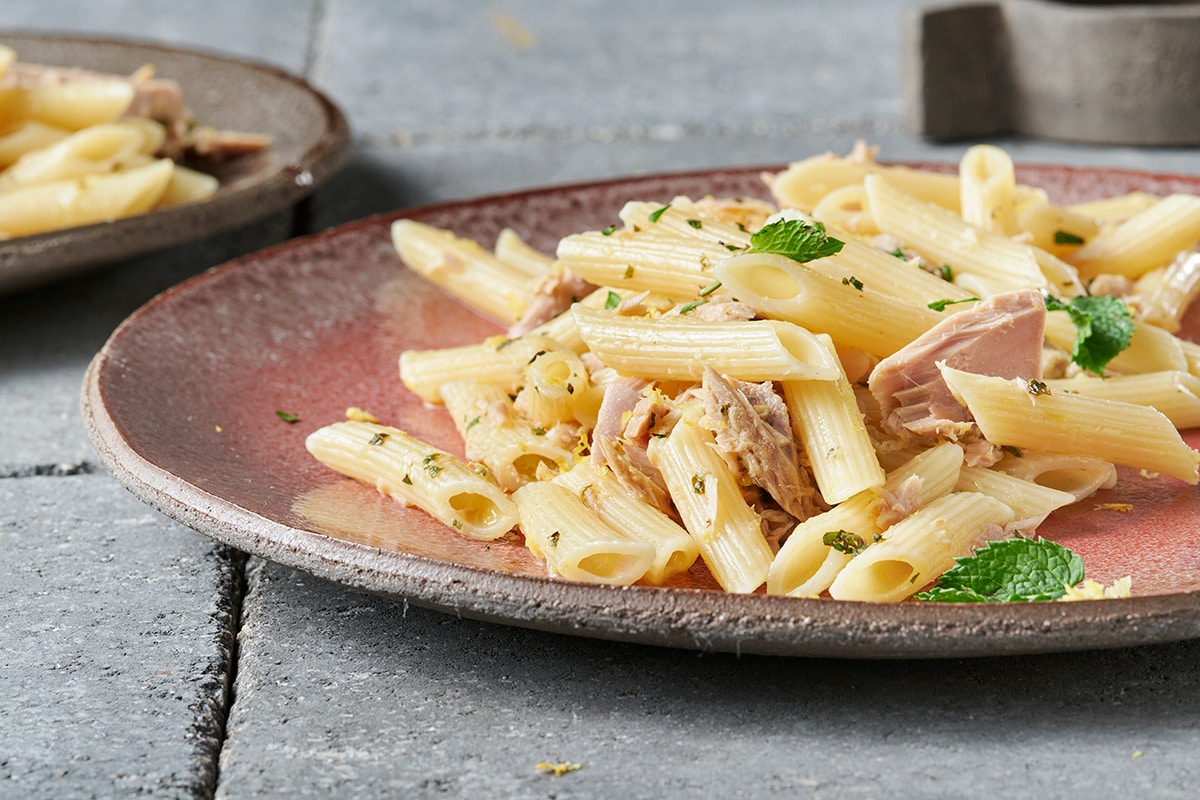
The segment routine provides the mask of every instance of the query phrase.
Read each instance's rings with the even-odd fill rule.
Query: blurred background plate
[[[180,82],[184,99],[199,121],[213,127],[268,134],[273,142],[266,151],[218,165],[212,171],[222,182],[216,195],[209,202],[161,210],[129,218],[0,241],[0,294],[62,279],[127,258],[232,229],[291,205],[311,192],[348,160],[352,148],[348,123],[336,104],[307,82],[276,67],[213,54],[141,42],[8,32],[0,32],[0,43],[16,50],[19,61],[127,74],[146,64],[154,65],[156,76]]]

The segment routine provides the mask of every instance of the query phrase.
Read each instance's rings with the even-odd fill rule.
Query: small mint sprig
[[[1081,558],[1066,547],[1047,540],[1019,537],[1014,539],[991,542],[975,550],[972,556],[957,558],[957,565],[946,571],[932,589],[917,594],[916,599],[928,602],[1031,602],[1057,599],[1065,595],[1068,587],[1073,587],[1084,580],[1084,566]]]

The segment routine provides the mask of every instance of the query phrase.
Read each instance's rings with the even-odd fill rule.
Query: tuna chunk
[[[750,384],[728,380],[707,366],[703,372],[702,391],[705,407],[704,426],[712,431],[720,449],[749,476],[753,483],[769,493],[782,509],[797,519],[804,520],[821,510],[816,497],[816,491],[807,473],[797,465],[796,448],[785,406],[770,384]]]
[[[1045,316],[1044,300],[1038,291],[1030,289],[997,294],[971,308],[951,315],[899,351],[880,362],[871,373],[868,387],[881,406],[883,428],[891,434],[957,439],[971,431],[973,423],[968,410],[955,400],[940,375],[937,363],[942,362],[957,369],[994,377],[1032,379],[1040,378]]]
[[[522,336],[553,319],[570,308],[570,306],[593,291],[596,287],[566,269],[550,276],[537,287],[523,316],[508,330],[507,335],[511,338]]]

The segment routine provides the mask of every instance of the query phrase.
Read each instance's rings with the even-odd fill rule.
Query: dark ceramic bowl
[[[0,294],[47,283],[124,259],[241,226],[287,207],[311,192],[345,163],[351,152],[350,132],[344,115],[332,101],[301,79],[274,67],[210,54],[146,43],[5,32],[0,34],[0,43],[14,48],[20,61],[59,66],[73,66],[126,75],[146,64],[153,64],[158,76],[179,81],[186,101],[199,120],[214,127],[269,134],[273,145],[261,154],[227,161],[213,170],[222,183],[215,196],[207,202],[156,211],[134,217],[0,241]]]

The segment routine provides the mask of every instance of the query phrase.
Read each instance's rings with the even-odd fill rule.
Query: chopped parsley
[[[1076,245],[1083,244],[1085,240],[1081,237],[1075,234],[1062,230],[1057,230],[1054,234],[1054,243],[1062,245]]]
[[[297,415],[281,410],[276,410],[276,415],[285,422],[291,424],[298,422],[299,418]]]
[[[940,312],[944,311],[946,307],[951,305],[969,302],[978,302],[980,298],[976,297],[970,297],[958,300],[944,299],[931,302],[927,305],[931,309]]]
[[[748,253],[772,253],[782,255],[801,263],[833,255],[841,250],[845,243],[827,235],[824,226],[820,223],[810,224],[800,220],[788,219],[778,221],[764,227],[752,234]]]
[[[614,291],[609,290],[607,294],[604,306],[605,310],[611,310],[617,308],[621,301],[620,295]]]
[[[864,539],[858,535],[842,529],[826,532],[822,537],[822,543],[840,552],[853,556],[861,552],[866,545]]]
[[[481,422],[481,416],[476,416],[468,422],[466,426],[466,430],[469,430]]]
[[[722,284],[721,280],[716,280],[699,290],[698,296],[705,297],[720,288]]]
[[[632,279],[635,273],[634,266],[632,265],[627,265],[624,274],[624,279]]]
[[[1047,311],[1062,310],[1068,313],[1076,331],[1076,335],[1071,354],[1072,361],[1082,368],[1103,376],[1106,365],[1130,344],[1135,325],[1125,301],[1109,296],[1086,296],[1074,297],[1067,304],[1050,295],[1045,295],[1045,303]]]
[[[852,275],[851,276],[843,277],[841,281],[843,285],[847,285],[852,286],[860,292],[863,290],[864,286],[863,282]]]
[[[688,218],[687,222],[690,226],[696,229],[702,229],[702,221],[698,219]]]
[[[1058,599],[1084,580],[1084,566],[1081,558],[1066,547],[1047,540],[1018,537],[1010,540],[990,542],[969,556],[956,559],[956,565],[943,574],[932,589],[917,594],[915,599],[932,602],[1028,602]]]
[[[652,223],[657,223],[661,217],[671,206],[668,204],[657,209],[648,216],[648,221]]]
[[[943,264],[935,270],[939,276],[946,282],[952,282],[954,277],[953,272],[949,264]]]
[[[707,303],[707,299],[702,298],[688,303],[681,307],[679,311],[680,315],[686,314],[695,309]]]
[[[1047,384],[1043,381],[1035,379],[1030,379],[1027,383],[1027,392],[1031,395],[1036,396],[1051,395],[1051,390]]]
[[[692,476],[691,482],[693,492],[697,494],[704,494],[706,490],[706,475],[702,473],[697,473]]]
[[[616,226],[611,224],[600,231],[603,236],[610,236],[616,231]]]
[[[368,442],[369,445],[376,446],[382,446],[389,436],[389,434],[385,432],[376,432]]]
[[[439,475],[444,468],[434,463],[441,454],[439,453],[433,453],[424,457],[422,461],[425,470],[431,478]]]

